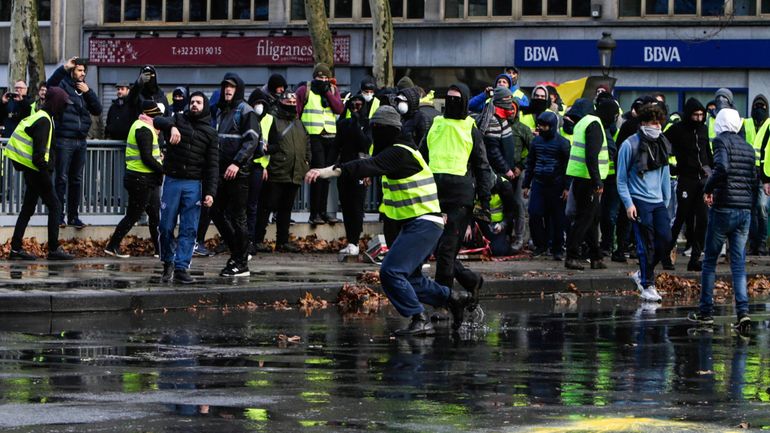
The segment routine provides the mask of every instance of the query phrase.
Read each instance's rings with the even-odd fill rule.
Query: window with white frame
[[[620,17],[669,16],[692,16],[709,17],[732,16],[755,16],[770,13],[770,0],[619,0],[618,9]]]
[[[590,17],[591,0],[444,0],[444,17],[448,19],[482,17],[542,17],[553,16]]]
[[[368,0],[325,0],[325,5],[327,17],[331,20],[339,19],[343,20],[364,18],[365,19],[371,18],[371,12],[370,5]],[[391,11],[391,16],[396,19],[420,19],[424,18],[425,8],[425,0],[389,0]],[[306,19],[304,0],[291,0],[291,20],[298,21]]]
[[[235,20],[240,21],[250,20],[257,21],[268,21],[269,15],[269,0],[103,0],[103,23],[140,22],[199,22]]]

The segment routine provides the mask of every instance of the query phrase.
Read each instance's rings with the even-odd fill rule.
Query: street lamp
[[[615,40],[611,36],[611,32],[602,32],[602,38],[597,43],[597,48],[599,56],[599,60],[603,76],[608,78],[612,62],[612,56],[617,44]]]

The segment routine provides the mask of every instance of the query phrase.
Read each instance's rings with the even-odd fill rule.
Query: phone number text
[[[208,55],[221,55],[223,51],[222,46],[208,46],[204,47],[198,46],[172,46],[171,48],[173,56],[185,56]]]

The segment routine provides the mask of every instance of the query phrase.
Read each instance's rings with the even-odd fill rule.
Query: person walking
[[[321,168],[337,162],[339,150],[335,145],[336,125],[336,115],[341,114],[344,108],[337,86],[333,83],[331,69],[323,63],[319,63],[314,68],[312,81],[305,85],[298,88],[296,92],[298,116],[302,121],[310,137],[310,142],[312,157],[310,162],[311,168]],[[329,181],[324,178],[310,185],[310,216],[309,221],[312,226],[328,223],[334,224],[340,221],[327,213],[327,204],[329,189]]]
[[[61,215],[60,226],[71,225],[80,230],[87,225],[79,218],[79,207],[82,196],[82,187],[83,175],[86,159],[86,138],[92,122],[91,116],[99,116],[102,112],[102,106],[98,96],[85,81],[87,66],[84,60],[74,57],[56,69],[47,82],[48,89],[59,87],[66,92],[73,104],[67,104],[63,112],[54,117],[56,138],[54,147],[55,175],[55,189],[60,204],[64,207],[66,194],[66,225],[63,210]]]
[[[165,176],[162,189],[159,230],[160,256],[163,266],[162,281],[168,282],[172,280],[185,284],[190,284],[195,282],[188,272],[196,242],[197,230],[202,207],[209,208],[213,205],[219,179],[219,149],[217,132],[211,125],[209,101],[202,92],[194,92],[190,95],[189,108],[184,113],[172,117],[160,116],[154,118],[154,126],[169,138],[163,165]],[[174,231],[178,220],[179,224],[178,236],[174,239]]]
[[[426,315],[423,303],[436,307],[448,306],[453,316],[453,329],[458,330],[463,320],[463,310],[475,301],[475,297],[463,289],[455,289],[428,278],[422,271],[422,265],[429,258],[443,233],[444,220],[438,198],[437,184],[429,166],[417,150],[399,142],[401,123],[400,115],[393,106],[382,105],[371,118],[373,142],[373,157],[368,159],[358,159],[339,165],[310,170],[304,179],[310,184],[320,178],[338,177],[343,174],[360,178],[382,176],[383,200],[380,210],[384,215],[384,233],[389,250],[380,268],[383,290],[392,304],[402,316],[411,318],[408,327],[396,331],[397,336],[423,336],[435,334],[435,329]]]
[[[688,315],[688,319],[702,325],[713,324],[713,293],[716,263],[725,240],[729,242],[730,265],[737,320],[735,327],[740,334],[749,334],[751,327],[751,320],[748,313],[748,298],[745,265],[746,246],[751,218],[751,209],[756,186],[756,169],[754,149],[738,133],[741,128],[741,118],[737,111],[731,108],[721,108],[715,117],[714,131],[716,135],[713,141],[714,160],[713,171],[706,181],[704,188],[704,201],[709,208],[701,283],[701,292],[699,310]],[[765,184],[765,191],[770,190],[770,184]]]
[[[61,114],[67,105],[72,103],[65,91],[57,87],[49,90],[46,101],[38,111],[22,120],[13,132],[5,149],[4,156],[12,161],[14,168],[22,173],[25,187],[22,207],[17,219],[11,241],[9,260],[34,260],[38,257],[25,251],[22,242],[29,221],[34,212],[40,198],[48,209],[48,260],[70,260],[74,258],[64,251],[58,243],[60,210],[60,204],[54,192],[50,174],[51,170],[50,161],[51,144],[55,134],[55,126],[52,118]]]
[[[665,112],[657,105],[648,104],[642,107],[638,116],[640,123],[639,132],[622,143],[618,155],[617,188],[628,219],[632,221],[637,247],[640,270],[634,274],[633,279],[637,284],[642,300],[658,302],[663,299],[656,290],[654,268],[670,252],[671,237],[670,220],[667,208],[670,197],[670,173],[668,163],[670,144],[662,133],[662,126],[666,119]]]
[[[252,107],[244,100],[244,81],[235,73],[226,73],[221,84],[221,98],[218,105],[219,162],[220,178],[216,195],[217,201],[212,210],[212,219],[230,250],[231,256],[219,275],[226,277],[248,276],[250,272],[248,268],[248,248],[249,240],[247,222],[247,208],[249,188],[249,178],[253,165],[253,159],[264,155],[264,144],[261,138],[262,134],[258,118]]]
[[[153,124],[153,119],[163,113],[155,102],[147,100],[142,103],[142,113],[129,130],[125,152],[126,172],[124,178],[124,186],[128,193],[128,202],[125,215],[117,225],[104,251],[108,255],[120,258],[126,258],[131,257],[121,251],[120,244],[126,235],[139,220],[143,213],[147,211],[150,235],[153,242],[156,254],[160,255],[158,226],[159,222],[160,202],[160,186],[163,180],[163,168],[161,162],[161,154],[158,139],[158,133]]]

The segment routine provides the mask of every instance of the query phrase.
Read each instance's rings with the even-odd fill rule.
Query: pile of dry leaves
[[[667,298],[677,301],[690,302],[699,299],[700,295],[701,287],[700,283],[696,280],[679,277],[666,273],[662,273],[656,277],[656,286],[659,291],[665,294]],[[756,275],[748,279],[747,286],[747,290],[749,297],[754,297],[770,295],[770,281],[767,276],[761,275]],[[714,301],[718,303],[725,302],[732,298],[733,292],[731,284],[721,280],[716,280],[714,290]]]
[[[88,238],[72,238],[65,240],[60,240],[60,244],[64,250],[78,258],[107,256],[103,251],[109,240],[95,240]],[[143,239],[133,235],[125,236],[121,246],[122,251],[132,256],[151,256],[156,253],[151,239]],[[48,242],[40,243],[34,236],[33,238],[25,238],[23,241],[23,249],[28,252],[42,258],[46,256],[48,251]],[[0,256],[6,257],[10,251],[10,238],[0,248]]]
[[[345,283],[338,294],[337,301],[338,306],[343,313],[366,314],[379,310],[380,307],[389,303],[386,297],[365,284],[353,284]]]

